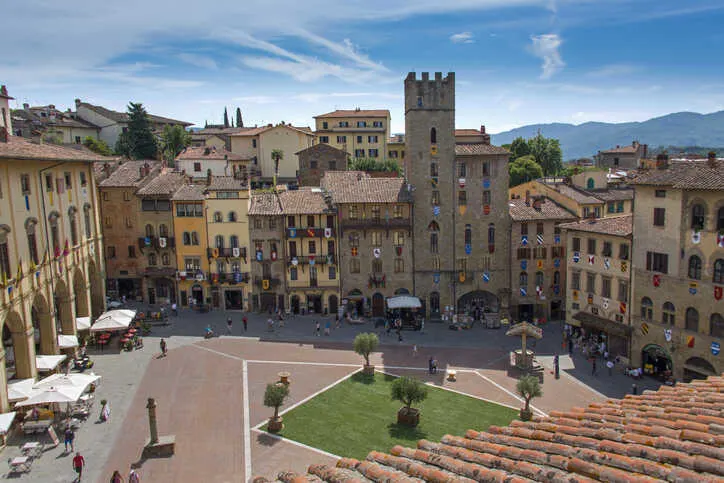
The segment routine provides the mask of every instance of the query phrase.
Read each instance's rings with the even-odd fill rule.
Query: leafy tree
[[[519,395],[524,399],[525,405],[521,412],[521,419],[525,420],[529,420],[532,414],[530,410],[530,401],[534,398],[544,395],[540,386],[539,379],[537,376],[529,375],[520,378],[517,383],[516,388]]]
[[[369,358],[370,354],[376,350],[379,344],[379,337],[374,333],[360,333],[354,338],[353,347],[354,351],[365,359],[365,365],[370,366]]]
[[[275,420],[278,418],[279,408],[285,401],[289,394],[289,389],[286,384],[276,383],[271,383],[266,386],[263,403],[267,407],[274,408],[274,414],[273,419]]]
[[[516,137],[512,142],[508,148],[511,153],[510,159],[513,161],[520,157],[525,156],[531,154],[531,150],[528,141],[522,137]]]
[[[393,400],[397,400],[403,403],[408,411],[413,404],[425,400],[428,394],[427,387],[418,380],[408,376],[403,376],[394,381],[391,388],[391,396]]]
[[[236,112],[236,127],[244,127],[243,124],[242,114],[240,109],[241,108],[237,107]]]
[[[63,138],[61,133],[54,131],[47,131],[41,135],[41,139],[43,143],[53,144],[58,145],[63,145]]]
[[[112,152],[110,148],[106,142],[102,140],[96,139],[90,136],[88,136],[84,139],[83,144],[84,146],[93,152],[99,154],[106,156],[111,156]]]
[[[141,103],[134,103],[130,102],[128,106],[128,114],[129,118],[127,130],[120,135],[115,148],[116,152],[131,159],[154,159],[157,155],[158,150],[156,138],[153,133],[148,115]]]
[[[169,166],[173,166],[175,158],[185,148],[191,144],[191,135],[182,126],[178,125],[171,126],[167,125],[164,129],[162,136],[161,142],[163,158],[167,161]]]
[[[354,158],[348,162],[348,170],[355,170],[377,172],[393,172],[399,175],[401,172],[401,166],[394,160],[389,159],[387,160],[378,160],[375,158]]]
[[[225,106],[223,118],[224,120],[224,127],[227,128],[229,127],[229,119],[227,109]]]
[[[539,132],[536,136],[532,138],[528,141],[530,153],[538,164],[542,167],[544,175],[548,176],[560,173],[563,167],[562,160],[562,153],[558,139],[546,138]]]
[[[532,155],[528,155],[517,158],[516,160],[509,164],[509,179],[510,187],[516,186],[542,177],[543,175],[543,170],[540,165],[536,163]]]

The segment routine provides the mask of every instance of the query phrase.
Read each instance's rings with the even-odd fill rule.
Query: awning
[[[76,319],[76,326],[77,330],[86,330],[90,328],[91,326],[91,318],[89,317],[79,317],[77,318]]]
[[[0,434],[6,434],[10,428],[15,418],[16,412],[10,412],[6,413],[0,414]]]
[[[56,369],[58,365],[66,359],[67,355],[36,355],[36,362],[37,370],[43,372],[47,372]]]
[[[418,297],[405,295],[404,295],[387,298],[387,304],[388,308],[392,309],[411,308],[421,308],[422,306],[420,299]]]
[[[613,321],[590,313],[582,312],[578,312],[573,317],[573,319],[580,321],[584,328],[591,328],[612,335],[623,337],[627,337],[631,332],[631,327]]]
[[[58,342],[59,348],[63,349],[77,347],[79,346],[79,342],[77,336],[73,335],[58,335]]]

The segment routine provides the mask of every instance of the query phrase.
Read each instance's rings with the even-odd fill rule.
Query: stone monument
[[[168,435],[159,437],[158,432],[156,412],[156,402],[154,398],[148,398],[147,406],[149,419],[150,433],[150,438],[143,450],[143,459],[158,457],[168,457],[173,455],[175,451],[175,435]]]

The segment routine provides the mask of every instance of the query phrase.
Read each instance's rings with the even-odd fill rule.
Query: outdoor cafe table
[[[26,472],[30,471],[32,461],[29,457],[25,456],[14,457],[9,463],[12,470],[18,472]]]
[[[26,456],[32,458],[39,457],[42,453],[43,448],[40,442],[29,442],[24,444],[21,448],[22,453]]]

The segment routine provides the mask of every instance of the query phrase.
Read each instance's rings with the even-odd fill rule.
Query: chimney
[[[709,167],[713,168],[717,167],[717,157],[716,152],[712,151],[709,151],[707,159],[707,163]]]
[[[526,190],[525,195],[525,204],[526,206],[530,206],[530,191],[528,190]]]
[[[9,141],[9,134],[7,128],[3,126],[4,127],[0,127],[0,142],[8,143]]]
[[[480,127],[480,132],[481,134],[485,134],[486,132],[485,127],[486,126],[482,125]]]
[[[9,97],[6,85],[0,85],[0,95],[4,96]]]
[[[643,149],[642,158],[646,159],[648,156],[648,144],[644,144],[643,147]]]
[[[657,155],[656,161],[656,165],[657,169],[659,169],[663,170],[668,168],[668,155],[664,153]]]
[[[544,203],[544,199],[541,197],[534,197],[533,200],[533,207],[536,211],[540,212],[542,209],[542,204]]]
[[[103,171],[107,178],[111,173],[111,168],[110,164],[106,162],[103,166]]]
[[[151,169],[149,163],[145,163],[143,167],[144,169],[144,176],[146,176],[150,174]]]
[[[28,111],[30,107],[28,103],[23,103],[23,109],[26,111]]]
[[[213,178],[212,170],[210,169],[211,168],[207,169],[207,174],[206,185],[209,186],[212,184]]]
[[[139,178],[143,178],[145,175],[145,169],[142,165],[142,167],[139,167]]]
[[[55,105],[51,104],[48,105],[50,106],[48,106],[50,110],[55,110]]]

